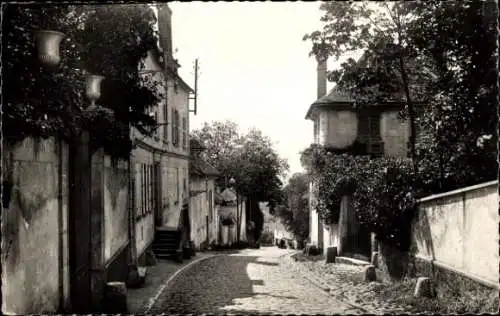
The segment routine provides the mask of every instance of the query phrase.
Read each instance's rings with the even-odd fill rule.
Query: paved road
[[[272,313],[287,314],[361,314],[347,305],[336,300],[325,292],[312,284],[297,273],[280,257],[290,252],[290,250],[284,250],[273,247],[264,247],[257,250],[244,250],[237,254],[215,257],[199,263],[184,271],[175,278],[160,296],[149,312],[153,313],[198,314],[206,313],[219,314],[268,314]]]

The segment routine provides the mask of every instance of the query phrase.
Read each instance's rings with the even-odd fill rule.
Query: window
[[[148,165],[148,180],[149,200],[150,204],[148,210],[149,213],[151,213],[153,209],[154,205],[154,200],[155,198],[153,188],[153,167],[152,165]]]
[[[135,202],[134,204],[136,217],[140,216],[142,211],[142,200],[143,202],[142,193],[142,189],[141,174],[142,176],[141,169],[141,165],[139,164],[135,164],[135,176],[133,182],[134,180],[135,196]]]
[[[172,109],[171,112],[171,135],[172,143],[175,147],[176,145],[176,130],[175,113],[175,109]]]
[[[176,109],[175,113],[176,129],[176,147],[179,147],[180,145],[180,130],[181,126],[180,125],[180,120],[179,113]]]
[[[179,113],[177,110],[173,109],[172,110],[172,142],[175,147],[178,147],[180,144],[180,134],[179,117]]]
[[[148,212],[150,203],[149,181],[149,166],[145,165],[144,166],[144,171],[145,175],[144,176],[145,180],[144,187],[146,199],[145,202],[145,207],[143,212],[143,216],[144,215]]]
[[[141,216],[144,215],[146,207],[146,203],[147,199],[145,187],[146,180],[145,175],[145,166],[143,163],[141,166],[141,209],[140,214]]]
[[[380,139],[380,119],[378,115],[364,115],[359,117],[359,123],[358,127],[359,131],[359,134],[363,142],[367,142],[368,140],[375,139]]]
[[[153,166],[145,164],[138,164],[136,176],[137,176],[136,183],[136,188],[140,189],[140,193],[138,196],[137,207],[137,216],[140,217],[144,216],[152,212],[154,207],[154,202],[155,196],[154,187]]]
[[[187,127],[187,119],[188,118],[184,117],[182,119],[182,123],[183,141],[183,148],[186,149],[187,149],[187,140],[188,136]]]
[[[383,154],[384,150],[384,145],[381,138],[380,133],[380,116],[377,114],[372,114],[370,115],[365,115],[360,117],[359,131],[359,138],[361,142],[366,144],[368,153],[373,154],[379,155]]]

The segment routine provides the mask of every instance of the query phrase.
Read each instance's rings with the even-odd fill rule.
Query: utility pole
[[[198,58],[195,59],[194,72],[194,92],[189,98],[189,99],[194,101],[194,109],[189,111],[194,113],[195,116],[197,113],[197,108],[198,88],[198,77],[199,69],[198,62]]]
[[[194,113],[196,116],[197,112],[197,106],[198,88],[198,58],[195,59],[195,64],[194,85],[195,94],[194,99]]]

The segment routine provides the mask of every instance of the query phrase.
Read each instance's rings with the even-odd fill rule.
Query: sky
[[[316,99],[316,60],[308,55],[312,44],[301,40],[305,34],[321,28],[319,2],[208,2],[172,2],[168,4],[172,11],[172,32],[173,48],[178,51],[173,55],[181,65],[179,73],[186,82],[194,88],[194,59],[199,58],[198,97],[197,115],[190,114],[190,130],[198,129],[206,122],[217,120],[230,120],[237,123],[242,133],[253,127],[259,129],[273,140],[275,148],[281,157],[287,159],[290,166],[289,176],[294,173],[303,171],[300,162],[300,151],[309,146],[313,139],[313,126],[311,121],[305,120],[305,115],[309,107]],[[335,62],[330,60],[329,69],[335,66]],[[328,90],[333,86],[328,83]]]

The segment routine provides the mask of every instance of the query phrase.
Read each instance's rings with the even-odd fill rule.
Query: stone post
[[[104,152],[102,148],[94,152],[91,158],[91,210],[90,214],[91,218],[91,251],[91,293],[92,310],[96,312],[102,310],[102,306],[104,295],[105,279],[104,244],[103,239],[104,195]]]

